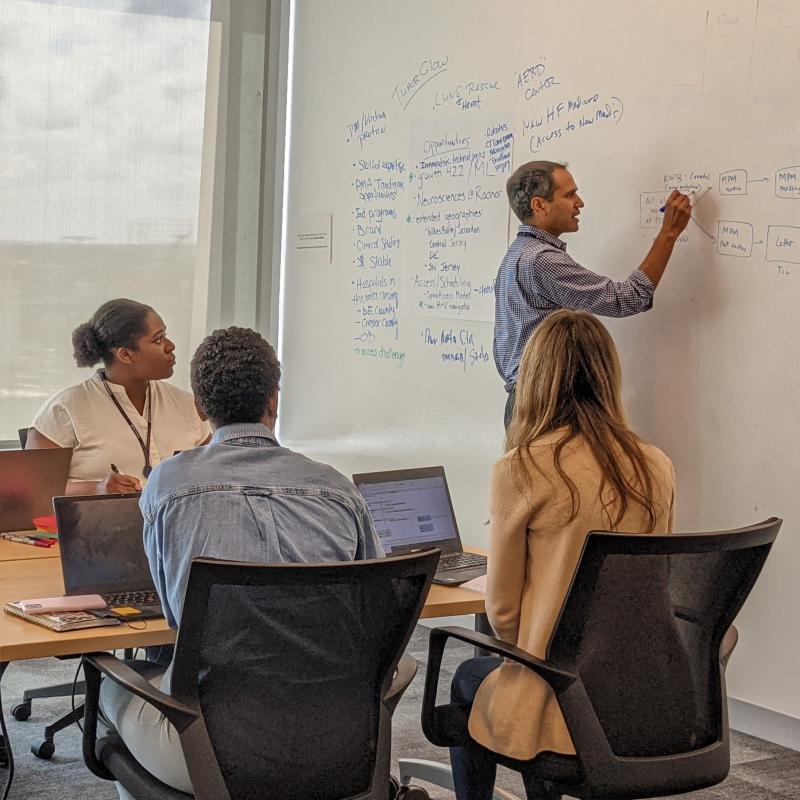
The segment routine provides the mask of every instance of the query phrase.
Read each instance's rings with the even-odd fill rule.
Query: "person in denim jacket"
[[[156,466],[139,501],[144,519],[144,545],[168,624],[178,628],[192,559],[200,556],[254,562],[321,562],[348,561],[383,557],[383,551],[365,502],[351,481],[331,467],[280,446],[274,432],[277,413],[280,367],[273,348],[255,331],[234,327],[215,331],[202,342],[192,358],[191,381],[199,413],[210,421],[213,435],[209,444],[179,454]],[[193,793],[176,731],[161,713],[110,681],[103,681],[100,702],[104,714],[139,762],[161,781],[181,791]],[[139,661],[136,668],[151,682],[169,693],[171,669]],[[118,784],[119,797],[128,797]]]
[[[201,343],[191,362],[191,382],[200,414],[209,420],[214,435],[207,446],[184,452],[155,469],[140,500],[144,523],[144,540],[152,574],[170,626],[178,627],[191,560],[199,556],[258,562],[324,562],[369,559],[384,555],[365,502],[350,480],[332,468],[280,446],[273,432],[277,416],[280,368],[273,348],[255,331],[234,327],[214,332]]]

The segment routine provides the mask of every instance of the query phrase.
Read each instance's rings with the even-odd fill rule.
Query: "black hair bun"
[[[72,339],[75,361],[78,367],[90,367],[102,360],[103,353],[103,349],[96,335],[91,322],[87,322],[80,325],[73,331]]]

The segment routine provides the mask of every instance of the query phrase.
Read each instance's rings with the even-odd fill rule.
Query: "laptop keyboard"
[[[160,601],[156,592],[152,590],[145,590],[141,591],[132,591],[115,593],[103,595],[109,607],[130,605],[135,606],[159,605]]]
[[[442,555],[438,565],[437,572],[476,567],[482,567],[486,566],[486,556],[478,554],[468,553],[454,553]]]

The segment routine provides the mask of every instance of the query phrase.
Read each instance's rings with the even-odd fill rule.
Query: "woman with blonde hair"
[[[658,449],[642,441],[627,424],[621,398],[621,371],[616,348],[605,326],[587,312],[562,310],[546,318],[528,343],[520,364],[516,401],[506,440],[506,454],[493,468],[490,495],[490,540],[486,603],[487,615],[497,637],[544,659],[548,643],[589,531],[596,530],[644,533],[672,531],[675,475],[670,460]],[[485,748],[515,759],[528,760],[545,751],[570,755],[576,753],[554,695],[543,679],[519,665],[494,658],[474,658],[459,666],[451,690],[453,702],[470,707],[469,732],[477,744],[450,749],[458,800],[489,800],[494,783],[495,761]],[[551,786],[523,774],[528,799],[556,797]]]

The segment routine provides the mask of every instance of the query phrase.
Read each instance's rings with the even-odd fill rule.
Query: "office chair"
[[[30,718],[32,711],[32,699],[54,698],[71,696],[74,690],[76,695],[84,692],[84,682],[78,682],[74,685],[70,682],[33,689],[24,689],[22,702],[13,706],[11,710],[12,716],[18,721],[24,721]],[[43,739],[35,740],[31,746],[31,752],[38,757],[44,759],[50,759],[55,753],[54,737],[56,733],[68,727],[82,716],[83,706],[79,705],[75,709],[44,728]],[[29,427],[17,429],[21,449],[25,449],[28,435]],[[75,658],[75,656],[69,656],[63,658]]]
[[[402,655],[422,609],[439,558],[438,549],[423,553],[354,563],[270,565],[200,559],[193,561],[175,651],[170,696],[159,692],[126,664],[102,652],[83,657],[87,687],[83,750],[88,768],[101,778],[118,780],[137,800],[186,800],[192,796],[164,785],[137,763],[115,732],[97,740],[98,703],[101,673],[161,710],[177,729],[197,800],[248,800],[267,796],[291,800],[339,799],[388,800],[394,793],[390,779],[391,712],[416,671],[416,662]]]
[[[545,680],[553,688],[576,751],[574,756],[545,752],[526,762],[495,754],[497,764],[553,783],[555,791],[574,797],[622,800],[678,794],[711,786],[725,779],[731,766],[724,667],[737,636],[731,625],[759,575],[782,522],[775,518],[733,531],[666,536],[590,533],[543,660],[494,638],[458,627],[432,629],[422,712],[422,730],[432,743],[445,747],[471,743],[467,723],[470,709],[452,703],[436,706],[436,691],[446,639],[454,638],[480,647],[524,666]],[[423,789],[409,785],[416,776],[452,788],[452,776],[443,765],[400,759],[401,793],[409,800],[427,796]],[[510,796],[496,788],[495,797]]]

